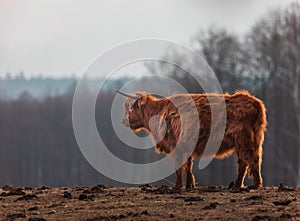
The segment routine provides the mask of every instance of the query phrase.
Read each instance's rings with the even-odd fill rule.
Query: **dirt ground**
[[[147,185],[132,188],[112,187],[107,187],[100,185],[94,187],[76,188],[21,188],[15,189],[7,185],[0,190],[0,220],[28,220],[32,221],[55,220],[78,220],[87,221],[110,220],[251,220],[255,221],[260,220],[300,220],[300,187],[296,188],[286,187],[281,185],[277,187],[265,187],[259,190],[244,189],[237,191],[230,190],[226,187],[215,186],[203,187],[199,187],[191,191],[185,191],[177,192],[166,186],[154,187]]]

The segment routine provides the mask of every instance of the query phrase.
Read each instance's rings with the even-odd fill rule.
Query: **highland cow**
[[[187,96],[193,101],[198,113],[199,121],[199,127],[198,140],[191,154],[186,156],[184,151],[179,152],[183,161],[176,171],[176,181],[175,188],[183,188],[183,172],[186,172],[186,188],[190,189],[195,187],[195,180],[192,171],[194,157],[208,157],[223,158],[235,152],[237,157],[237,164],[238,176],[233,187],[237,189],[243,187],[244,179],[247,173],[253,178],[253,188],[260,188],[262,185],[261,168],[262,158],[262,146],[264,139],[264,133],[266,129],[266,111],[263,102],[246,91],[238,91],[232,95],[226,94],[177,94],[164,98],[157,98],[146,92],[136,92],[129,94],[118,92],[128,98],[124,104],[124,115],[122,119],[123,125],[131,128],[134,132],[144,129],[150,134],[156,147],[157,152],[170,155],[174,149],[179,138],[181,123],[178,110],[172,101],[181,102],[184,107]],[[211,132],[211,110],[210,105],[218,105],[221,98],[225,103],[226,127],[220,147],[217,152],[209,156],[203,156],[204,151]],[[149,122],[152,116],[158,116],[166,123],[164,128],[158,123],[154,129],[150,127]],[[195,122],[191,119],[185,125],[191,125]],[[189,115],[189,108],[184,111]]]

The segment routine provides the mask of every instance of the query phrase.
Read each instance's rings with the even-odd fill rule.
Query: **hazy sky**
[[[258,18],[269,10],[278,6],[285,6],[293,0],[146,0],[34,0],[0,0],[0,77],[9,72],[14,75],[22,70],[26,76],[34,76],[39,75],[60,77],[69,76],[73,73],[80,75],[87,65],[99,54],[119,43],[140,38],[161,38],[176,41],[187,44],[192,36],[201,29],[213,24],[225,27],[240,34],[245,33]]]

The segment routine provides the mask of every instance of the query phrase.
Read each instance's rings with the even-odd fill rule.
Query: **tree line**
[[[245,36],[239,36],[222,28],[214,27],[198,32],[191,40],[192,48],[202,55],[214,71],[220,82],[224,91],[231,93],[238,89],[246,89],[256,96],[264,101],[267,109],[268,125],[264,146],[262,173],[265,185],[276,185],[282,182],[289,185],[300,185],[300,60],[300,4],[296,2],[286,8],[273,10],[257,21]],[[18,186],[85,186],[100,183],[108,185],[124,185],[99,174],[84,158],[77,145],[73,131],[72,122],[72,101],[75,89],[74,84],[66,93],[53,96],[45,96],[40,100],[25,92],[15,99],[6,99],[0,100],[0,185],[11,184]],[[96,119],[99,132],[113,153],[126,160],[138,162],[149,162],[158,158],[152,148],[144,153],[129,148],[118,139],[111,124],[110,108],[117,89],[121,85],[120,81],[105,90],[102,100],[96,103]],[[193,168],[199,185],[226,185],[235,179],[236,173],[234,156],[224,160],[215,160],[204,170]],[[147,63],[148,71],[154,73],[167,72],[191,92],[200,92],[199,88],[186,72],[180,68],[162,63]],[[175,51],[165,56],[173,56],[180,62],[187,62]],[[157,183],[167,185],[171,177]]]

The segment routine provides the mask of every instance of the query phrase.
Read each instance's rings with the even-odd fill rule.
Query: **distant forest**
[[[240,36],[218,27],[212,27],[206,30],[201,30],[192,37],[191,44],[194,50],[201,54],[215,72],[222,86],[224,91],[231,93],[238,89],[246,89],[256,96],[264,101],[267,109],[268,127],[264,144],[262,174],[264,181],[264,185],[277,185],[281,183],[296,186],[300,186],[300,4],[296,2],[285,8],[271,11],[256,22],[245,36]],[[10,184],[17,186],[89,186],[101,183],[107,185],[126,185],[109,179],[100,174],[90,166],[81,153],[75,139],[72,124],[72,101],[77,79],[47,79],[39,78],[28,80],[21,75],[17,78],[5,77],[0,80],[0,185]],[[117,153],[119,157],[134,159],[136,154],[118,140],[111,125],[110,114],[111,104],[116,92],[122,85],[123,78],[111,83],[105,90],[104,99],[96,103],[96,119],[99,132],[105,142],[109,144],[113,153]],[[227,185],[236,178],[235,157],[232,156],[224,160],[215,160],[203,170],[199,170],[196,165],[194,169],[197,185]],[[162,63],[146,63],[148,73],[163,73],[167,72],[190,92],[200,92],[199,87],[184,70]],[[150,158],[155,158],[155,153],[148,153],[141,159],[135,159],[140,162],[148,162]],[[175,51],[164,55],[176,57],[179,62],[188,62]],[[175,181],[173,176],[156,183],[170,185],[169,181]],[[97,80],[93,85],[97,88]]]
[[[48,96],[54,97],[55,96],[59,96],[69,92],[69,90],[77,84],[78,80],[76,76],[71,77],[57,78],[46,78],[41,76],[37,77],[26,78],[24,72],[21,71],[14,76],[13,77],[10,73],[6,73],[0,80],[0,100],[16,99],[24,95],[22,94],[27,94],[36,99],[42,99]],[[97,87],[102,79],[92,79],[94,80],[88,83],[89,86]]]

